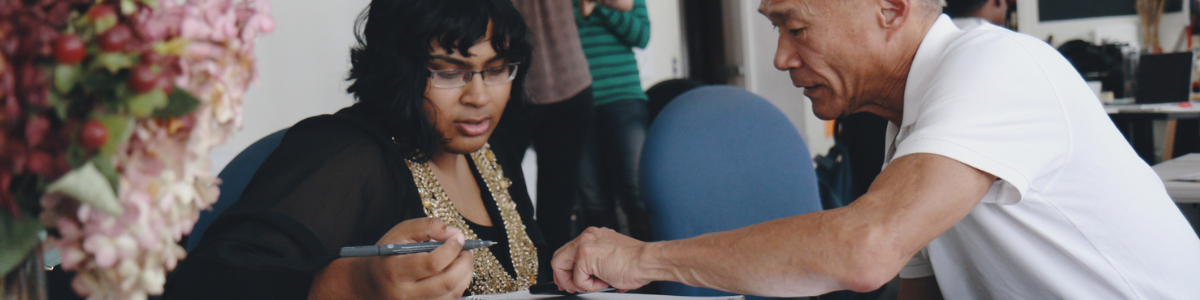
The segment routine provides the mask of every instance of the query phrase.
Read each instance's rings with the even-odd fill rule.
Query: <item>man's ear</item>
[[[910,17],[913,12],[913,2],[920,0],[876,0],[880,6],[879,23],[882,28],[894,29],[898,28]]]

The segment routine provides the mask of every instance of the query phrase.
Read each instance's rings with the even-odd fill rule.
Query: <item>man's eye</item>
[[[797,36],[801,34],[802,33],[804,29],[802,28],[800,29],[794,29],[788,30],[789,34],[793,36]]]

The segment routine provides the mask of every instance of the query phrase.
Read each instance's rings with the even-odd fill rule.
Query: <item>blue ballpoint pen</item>
[[[360,246],[350,246],[341,248],[340,253],[340,257],[355,257],[410,254],[415,253],[430,252],[445,243],[442,242],[421,242],[419,243],[395,244]],[[466,240],[462,248],[464,250],[470,250],[492,246],[497,243],[492,241],[482,240]]]

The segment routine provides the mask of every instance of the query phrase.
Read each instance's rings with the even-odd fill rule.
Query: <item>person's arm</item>
[[[633,7],[628,11],[623,11],[602,5],[596,5],[590,10],[590,14],[582,10],[588,10],[589,2],[585,0],[579,3],[581,8],[580,17],[584,19],[597,18],[602,26],[603,26],[623,43],[631,47],[643,48],[647,46],[650,36],[650,23],[644,0],[639,0],[631,1]]]
[[[572,291],[594,291],[610,285],[620,289],[633,289],[652,281],[671,281],[737,293],[783,297],[813,295],[839,290],[871,291],[891,280],[916,252],[965,217],[982,199],[997,177],[941,155],[918,153],[896,158],[876,179],[868,193],[846,207],[775,220],[729,231],[708,234],[684,240],[649,243],[642,243],[611,231],[592,228],[557,252],[553,261],[555,281],[561,288]]]
[[[598,4],[614,9],[618,11],[631,11],[634,7],[634,0],[595,0]]]

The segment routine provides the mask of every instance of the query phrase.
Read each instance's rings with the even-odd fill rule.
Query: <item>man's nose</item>
[[[786,38],[786,37],[782,31],[778,40],[777,49],[774,59],[774,66],[779,70],[784,71],[796,68],[800,68],[803,64],[799,56],[797,55],[793,45]]]

